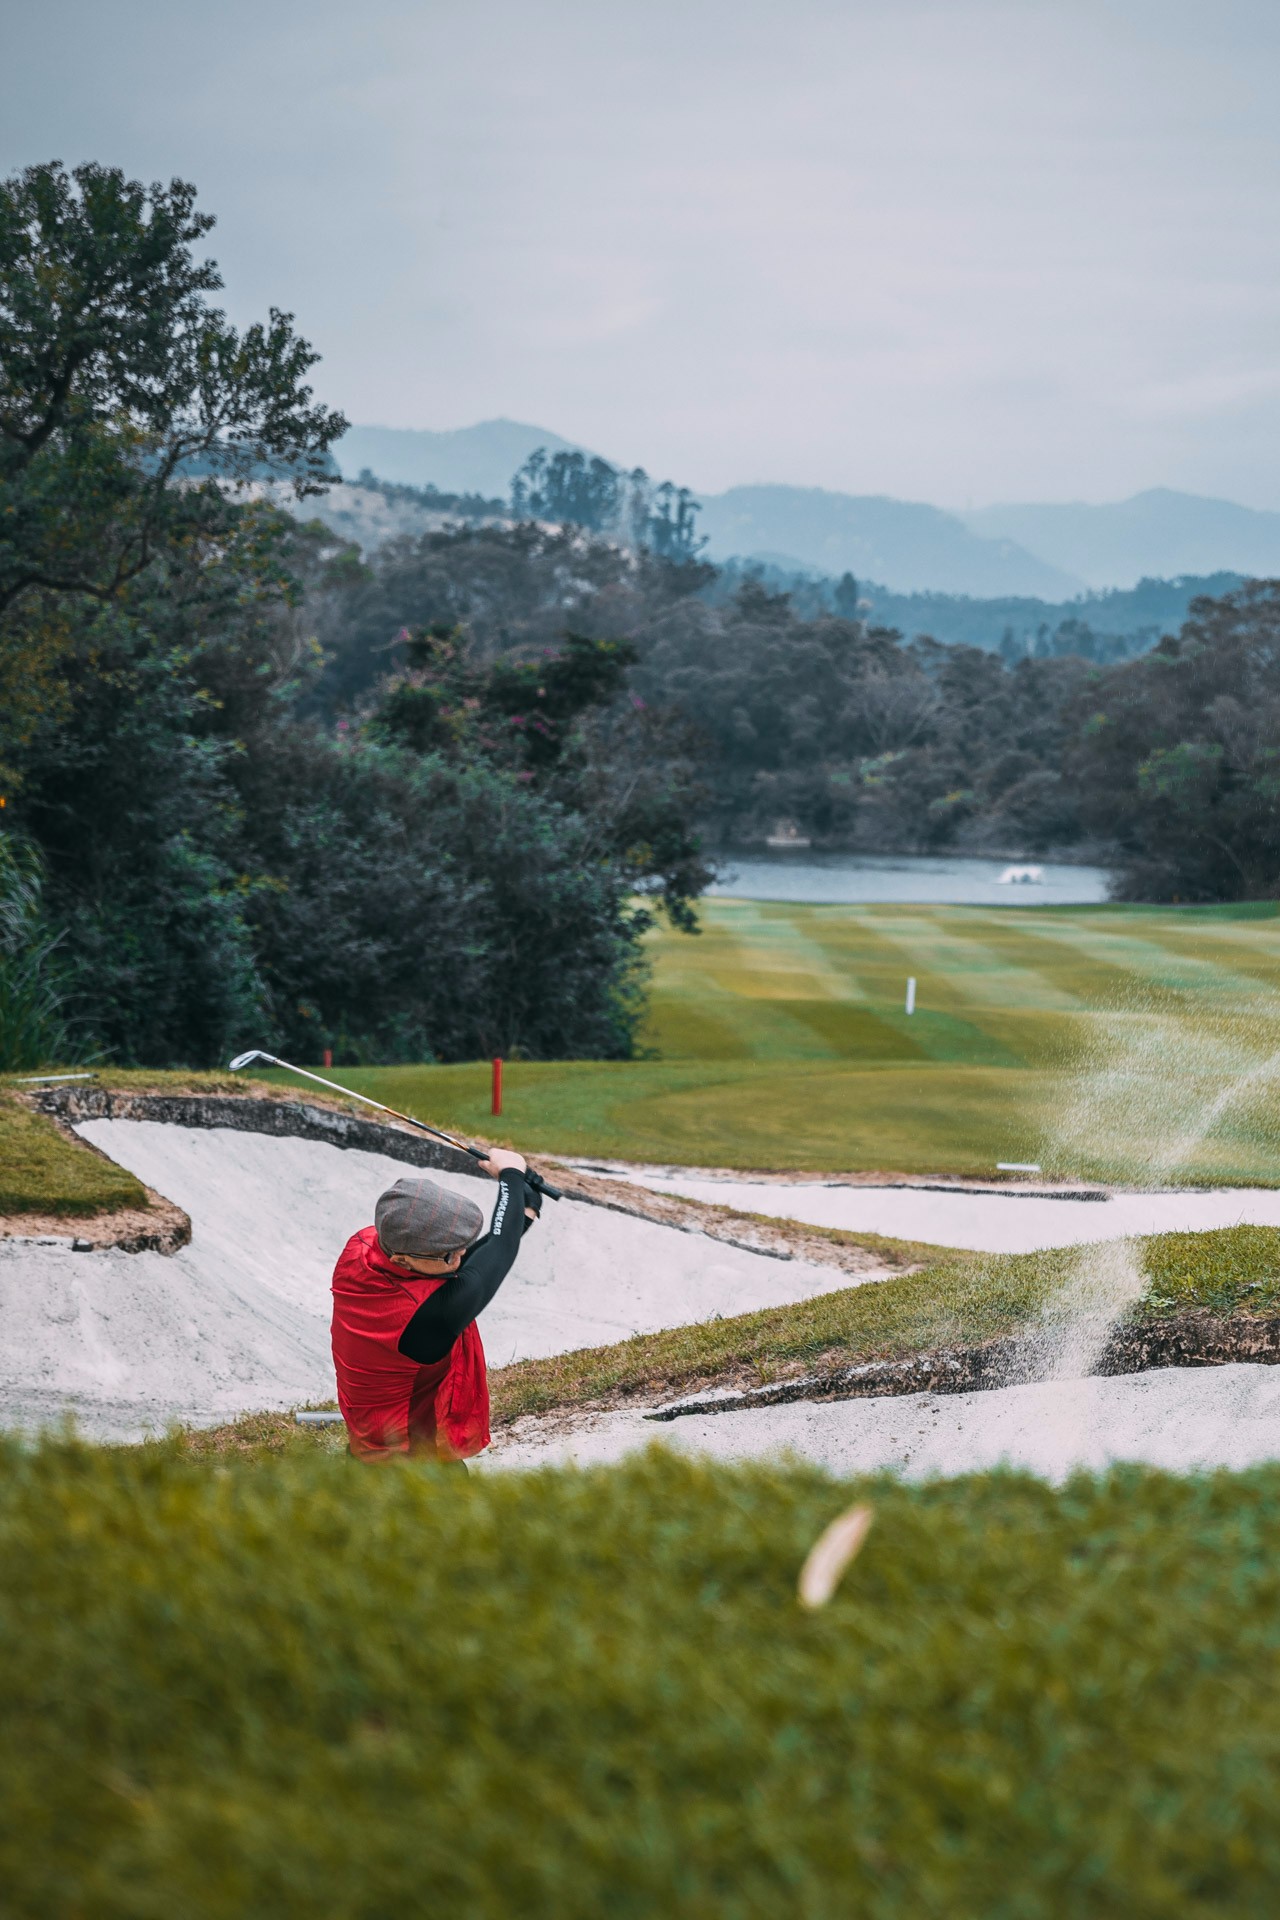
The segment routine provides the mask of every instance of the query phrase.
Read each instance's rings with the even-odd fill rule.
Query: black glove
[[[538,1187],[532,1184],[527,1171],[524,1177],[525,1208],[531,1210],[536,1219],[541,1216],[542,1194]],[[525,1223],[525,1231],[535,1222],[526,1218]]]
[[[532,1168],[527,1168],[524,1177],[527,1191],[533,1191],[538,1194],[540,1206],[541,1197],[549,1197],[558,1200],[563,1197],[561,1191],[546,1181],[542,1175]]]

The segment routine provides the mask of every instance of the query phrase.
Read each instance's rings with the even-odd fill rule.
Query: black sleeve
[[[499,1177],[499,1192],[490,1233],[467,1252],[459,1268],[423,1302],[409,1320],[397,1344],[399,1353],[421,1364],[434,1364],[446,1358],[456,1339],[494,1297],[514,1262],[526,1224],[524,1180],[519,1171],[505,1170]]]

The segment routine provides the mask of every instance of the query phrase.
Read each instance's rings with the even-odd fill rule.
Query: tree
[[[1166,637],[1155,651],[1100,676],[1080,702],[1070,771],[1081,792],[1086,823],[1121,843],[1121,897],[1204,901],[1280,897],[1280,581],[1255,581],[1219,599],[1196,599],[1177,638]]]
[[[192,252],[214,222],[195,208],[195,189],[182,181],[146,187],[115,169],[88,164],[69,172],[53,162],[31,167],[0,184],[0,681],[22,694],[7,727],[9,754],[50,698],[53,671],[66,636],[66,601],[113,605],[155,565],[178,550],[210,550],[227,536],[234,514],[222,483],[246,478],[265,463],[289,475],[298,494],[316,491],[328,477],[327,447],[346,427],[341,415],[315,405],[304,377],[317,357],[282,311],[239,334],[206,298],[222,286],[216,265]]]
[[[541,447],[531,455],[513,478],[511,489],[513,511],[520,517],[574,525],[597,531],[612,530],[618,521],[620,504],[619,474],[611,465],[596,456],[589,459],[583,453],[562,451],[549,458]]]
[[[686,731],[638,697],[621,698],[636,652],[632,644],[566,633],[559,649],[542,649],[534,659],[506,653],[487,666],[479,663],[463,629],[440,624],[402,636],[408,669],[386,680],[367,722],[373,739],[464,763],[499,766],[585,823],[584,845],[593,859],[609,859],[637,891],[659,894],[675,925],[696,932],[692,902],[712,878],[694,825],[701,794],[694,776]]]
[[[601,459],[563,450],[551,457],[540,447],[524,463],[511,482],[511,507],[518,519],[526,518],[608,534],[636,548],[648,548],[665,560],[681,563],[692,561],[706,543],[696,536],[696,517],[701,508],[689,489],[666,480],[655,487],[642,467],[625,474]]]

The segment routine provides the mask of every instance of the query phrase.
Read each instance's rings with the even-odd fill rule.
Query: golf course
[[[991,1174],[999,1162],[1040,1162],[1046,1171],[1138,1184],[1158,1180],[1270,1183],[1277,1177],[1274,1066],[1280,1074],[1280,977],[1277,972],[1277,906],[1270,904],[1190,909],[1122,906],[988,909],[957,906],[814,906],[722,898],[703,902],[698,936],[658,929],[650,936],[651,988],[644,1058],[626,1062],[507,1062],[502,1122],[490,1118],[488,1063],[337,1071],[342,1083],[462,1133],[501,1134],[533,1150],[596,1158],[743,1168]],[[917,979],[916,1010],[904,1011],[907,978]]]

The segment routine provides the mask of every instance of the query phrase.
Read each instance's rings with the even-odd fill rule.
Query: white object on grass
[[[343,1415],[338,1411],[307,1411],[299,1410],[294,1413],[295,1423],[301,1426],[316,1427],[345,1424]]]
[[[798,1597],[802,1605],[810,1609],[820,1608],[831,1599],[844,1573],[862,1547],[873,1521],[873,1509],[867,1505],[857,1505],[838,1516],[821,1534],[806,1558],[798,1579]]]
[[[1002,1162],[997,1164],[997,1171],[1042,1172],[1041,1163],[1022,1163]]]
[[[908,977],[906,989],[905,1012],[909,1016],[914,1014],[916,1001],[916,977]]]

